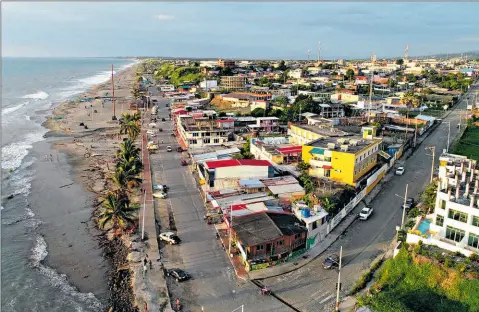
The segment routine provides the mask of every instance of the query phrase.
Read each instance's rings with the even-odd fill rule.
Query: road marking
[[[330,295],[318,303],[321,304],[322,304],[331,299],[332,299],[333,295],[332,294]]]

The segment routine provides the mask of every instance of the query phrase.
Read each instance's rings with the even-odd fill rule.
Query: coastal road
[[[413,197],[418,200],[420,194],[430,182],[431,157],[426,154],[424,147],[429,146],[436,146],[436,168],[438,164],[438,159],[446,145],[449,125],[443,122],[422,144],[419,148],[410,158],[405,161],[405,174],[401,176],[394,176],[389,182],[384,184],[382,190],[370,204],[375,209],[371,219],[364,221],[356,220],[347,230],[322,256],[296,271],[277,277],[264,280],[265,284],[271,287],[275,293],[297,309],[303,311],[331,311],[336,298],[336,292],[337,272],[324,270],[321,263],[329,253],[338,253],[341,245],[343,248],[342,291],[341,295],[345,295],[360,277],[365,269],[369,268],[374,258],[387,250],[396,233],[396,226],[400,225],[402,216],[402,199],[394,195],[404,196],[406,183],[408,186],[408,197]],[[458,126],[460,115],[460,110],[466,109],[466,103],[462,100],[443,121],[451,123],[451,142],[459,133]],[[470,95],[478,89],[478,85],[471,87]],[[354,213],[359,213],[360,207],[354,209]]]
[[[168,199],[164,200],[171,210],[174,217],[174,221],[178,234],[182,240],[181,244],[177,246],[166,245],[161,248],[163,263],[167,269],[176,267],[181,268],[191,274],[192,280],[178,284],[174,281],[168,279],[168,285],[172,298],[179,298],[187,311],[201,311],[202,306],[205,311],[216,311],[227,312],[232,311],[244,304],[244,311],[264,312],[268,311],[283,312],[292,311],[291,309],[273,297],[258,295],[259,289],[251,283],[237,278],[230,262],[215,236],[214,228],[203,220],[204,212],[204,205],[195,181],[189,167],[184,167],[180,165],[181,153],[174,151],[178,145],[171,135],[173,124],[168,119],[168,111],[165,105],[168,101],[162,98],[159,102],[158,118],[165,117],[168,121],[159,123],[163,130],[157,139],[160,143],[160,152],[151,155],[151,163],[154,183],[165,184],[170,187]],[[173,152],[165,152],[168,145],[173,148]]]

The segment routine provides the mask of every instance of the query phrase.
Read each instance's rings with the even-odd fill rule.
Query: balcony
[[[324,161],[312,159],[311,158],[310,163],[311,167],[318,168],[324,168],[326,165],[327,169],[331,167],[332,167],[330,161]]]

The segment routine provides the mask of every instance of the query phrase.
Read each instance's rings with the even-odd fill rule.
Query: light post
[[[403,210],[402,216],[401,229],[405,228],[404,227],[404,223],[406,212],[407,196],[408,188],[408,184],[406,184],[405,194],[404,198],[396,194],[395,195],[399,197],[404,199]]]
[[[232,216],[233,209],[233,204],[231,204],[230,211],[230,221],[229,238],[229,244],[228,253],[228,257],[231,257],[231,253],[232,239],[232,227],[233,215]]]
[[[340,248],[339,264],[338,271],[337,294],[336,292],[336,304],[335,311],[339,311],[339,301],[340,285],[340,281],[342,260],[342,245]]]
[[[450,132],[451,122],[449,121],[443,121],[443,123],[447,123],[448,125],[448,131],[447,142],[446,151],[447,153],[449,149],[450,139]]]
[[[427,150],[431,151],[432,154],[430,155],[427,154],[425,155],[432,156],[431,173],[430,183],[432,183],[433,179],[434,171],[435,152],[435,146],[429,146],[424,149]]]

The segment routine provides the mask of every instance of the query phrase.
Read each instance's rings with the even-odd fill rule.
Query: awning
[[[390,155],[387,153],[381,150],[379,152],[378,150],[378,154],[384,158],[386,160],[387,160],[391,159],[391,155]]]
[[[332,166],[330,165],[323,165],[322,168],[325,169],[329,169],[327,170],[332,169]]]
[[[311,154],[315,154],[324,155],[324,149],[318,148],[314,147],[316,148],[311,149],[310,152]]]

